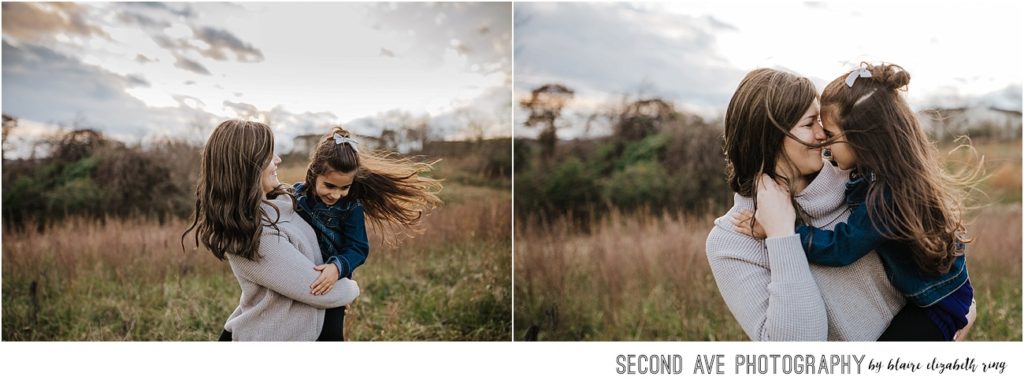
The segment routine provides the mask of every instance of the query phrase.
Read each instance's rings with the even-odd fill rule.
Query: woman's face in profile
[[[819,171],[823,165],[822,152],[821,148],[810,148],[799,142],[787,136],[783,143],[783,150],[795,166],[799,175],[790,176],[803,176],[812,174]],[[826,139],[820,118],[820,102],[815,99],[796,125],[790,129],[790,133],[806,143],[817,143]]]
[[[275,154],[271,157],[271,160],[263,171],[261,177],[261,191],[265,194],[275,189],[280,183],[277,173],[278,167],[281,162],[281,158]]]

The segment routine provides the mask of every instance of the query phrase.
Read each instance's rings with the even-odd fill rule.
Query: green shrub
[[[615,206],[626,209],[651,208],[661,208],[666,206],[671,195],[672,186],[669,181],[670,176],[658,162],[648,160],[630,164],[620,171],[615,172],[609,177],[601,180],[602,192],[603,199]]]
[[[628,142],[625,146],[622,155],[615,162],[617,169],[624,169],[629,167],[634,164],[661,161],[664,157],[666,148],[671,139],[667,134],[659,134],[646,137],[640,141]]]
[[[44,192],[42,196],[46,202],[47,208],[51,215],[61,217],[74,214],[98,215],[102,210],[100,198],[102,192],[90,177],[77,177],[55,186]]]

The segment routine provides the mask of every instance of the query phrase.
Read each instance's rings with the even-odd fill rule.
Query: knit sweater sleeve
[[[292,299],[319,308],[333,308],[350,304],[360,293],[357,283],[347,278],[340,279],[332,289],[323,295],[312,295],[310,285],[320,275],[314,268],[315,264],[302,254],[284,235],[274,230],[264,230],[259,245],[259,260],[255,261],[232,255],[229,259],[236,272],[242,277]]]
[[[828,326],[825,305],[817,285],[811,273],[798,236],[794,235],[767,239],[762,243],[747,236],[715,226],[706,242],[709,263],[721,294],[730,310],[751,339],[761,341],[816,340],[827,340]],[[763,260],[766,253],[767,263]]]

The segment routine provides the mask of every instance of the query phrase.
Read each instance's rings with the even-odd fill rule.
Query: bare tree
[[[394,130],[389,128],[385,128],[381,131],[380,138],[380,149],[392,152],[397,152],[398,148],[398,133]]]
[[[542,147],[542,156],[546,159],[553,155],[557,139],[557,128],[556,121],[560,116],[562,110],[575,94],[573,90],[561,84],[546,84],[531,91],[531,95],[519,103],[530,112],[525,125],[531,127],[540,126],[542,130],[538,138]]]
[[[428,139],[429,129],[427,115],[416,115],[404,110],[395,109],[377,114],[371,122],[372,127],[379,128],[381,132],[380,143],[383,148],[394,151],[405,152],[410,151],[421,150]]]
[[[619,116],[618,122],[614,125],[613,130],[615,135],[627,140],[639,140],[649,135],[659,132],[662,124],[671,121],[676,115],[676,110],[671,103],[659,98],[637,100],[628,104],[624,110]]]
[[[470,138],[478,142],[482,141],[485,135],[486,127],[485,118],[479,110],[469,107],[464,107],[457,111],[456,117],[460,123],[462,132],[466,132],[467,138]]]
[[[6,114],[2,114],[2,155],[0,155],[3,160],[6,160],[5,156],[8,149],[7,146],[8,138],[11,133],[17,126],[18,122],[17,118],[15,118]]]

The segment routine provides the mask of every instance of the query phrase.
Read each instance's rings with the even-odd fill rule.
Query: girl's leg
[[[331,308],[326,310],[325,319],[321,333],[317,341],[344,341],[343,331],[344,327],[344,319],[346,307],[339,307],[337,308]]]
[[[889,326],[879,339],[879,341],[941,341],[945,340],[940,330],[927,315],[924,309],[908,302],[899,313],[894,317]]]

